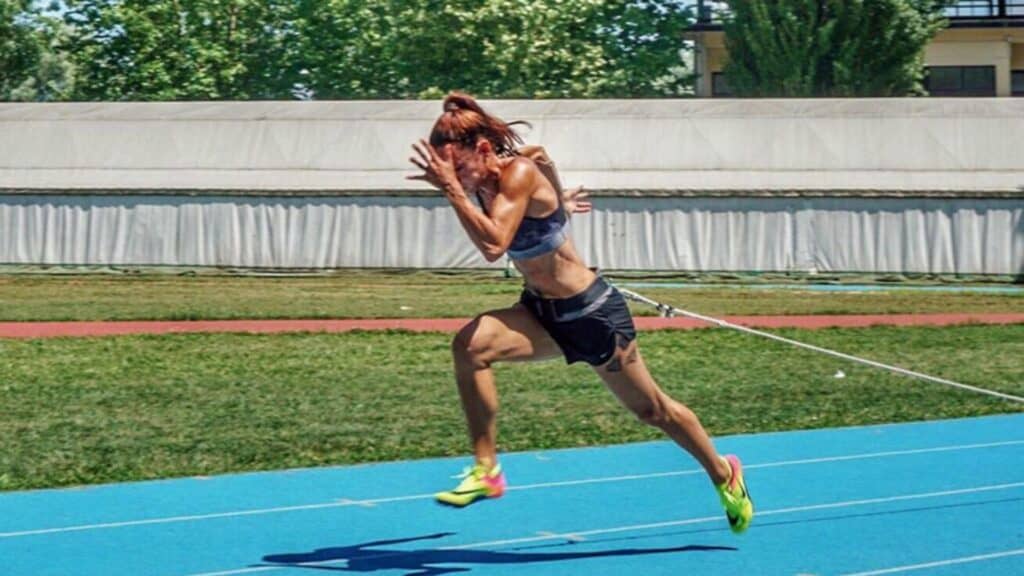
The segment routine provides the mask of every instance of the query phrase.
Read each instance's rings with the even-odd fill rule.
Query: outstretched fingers
[[[419,141],[419,145],[427,154],[428,160],[432,163],[436,163],[441,159],[434,147],[427,142],[426,140],[421,138]]]
[[[431,159],[422,146],[426,146],[426,150],[430,149],[422,139],[419,143],[413,143],[412,147],[416,154],[415,156],[410,156],[408,160],[418,168],[423,170],[423,174],[410,175],[405,178],[409,180],[418,180],[430,182],[429,175],[435,171]]]

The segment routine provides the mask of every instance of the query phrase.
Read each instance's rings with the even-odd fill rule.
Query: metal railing
[[[1024,0],[960,0],[945,9],[945,15],[952,19],[983,19],[1006,18],[1024,18]]]
[[[1024,0],[959,0],[944,10],[945,15],[952,20],[1011,19],[1019,18],[1024,19]],[[721,25],[728,9],[725,2],[712,0],[696,0],[696,27]]]

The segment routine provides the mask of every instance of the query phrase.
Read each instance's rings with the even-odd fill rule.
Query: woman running
[[[649,373],[638,349],[634,324],[623,296],[583,263],[566,231],[569,214],[590,209],[579,188],[564,195],[553,163],[540,147],[515,148],[523,141],[510,125],[485,112],[471,96],[454,92],[444,100],[442,116],[435,122],[429,139],[413,145],[416,155],[409,160],[424,172],[408,178],[427,182],[444,192],[468,236],[489,262],[508,254],[526,281],[519,304],[481,314],[459,331],[452,344],[456,378],[475,457],[475,465],[467,470],[457,488],[436,495],[438,502],[462,507],[484,498],[501,496],[507,484],[496,456],[496,417],[498,399],[491,365],[496,362],[541,360],[563,355],[568,363],[587,361],[619,401],[644,422],[662,430],[702,465],[718,492],[733,532],[746,530],[753,516],[753,506],[744,483],[739,458],[719,455],[693,411],[662,392]]]

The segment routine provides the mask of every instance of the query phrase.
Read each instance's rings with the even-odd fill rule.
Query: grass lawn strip
[[[450,365],[449,334],[348,333],[270,335],[204,334],[41,340],[0,340],[0,387],[5,407],[0,416],[0,490],[22,489],[220,473],[466,454],[468,444]],[[657,380],[673,395],[693,408],[714,435],[969,416],[1022,410],[1020,405],[905,378],[729,331],[709,330],[643,333],[641,350]],[[499,438],[502,451],[609,444],[661,438],[624,411],[587,367],[556,362],[500,366],[496,369],[502,401]],[[828,329],[817,331],[779,330],[779,334],[943,377],[1019,395],[1024,392],[1024,325],[915,328]]]
[[[367,318],[429,318],[462,317],[491,309],[508,307],[519,299],[521,280],[503,278],[497,273],[442,274],[422,272],[402,274],[356,272],[332,276],[296,277],[169,276],[165,275],[129,276],[80,275],[76,276],[0,276],[0,321],[168,320]],[[710,286],[706,289],[646,288],[638,291],[654,299],[708,315],[894,314],[899,313],[987,312],[1024,312],[1024,296],[1017,294],[992,294],[895,291],[891,292],[833,293],[794,290],[741,289]],[[654,310],[641,306],[632,308],[639,315],[654,315]]]

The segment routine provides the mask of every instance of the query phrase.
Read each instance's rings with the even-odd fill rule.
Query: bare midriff
[[[567,239],[561,246],[554,251],[531,259],[515,261],[515,266],[523,274],[526,286],[545,298],[558,299],[571,297],[582,292],[591,285],[596,277],[595,273],[587,267],[579,256],[571,239]]]

